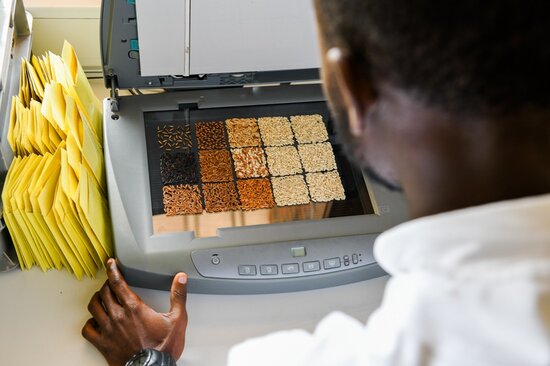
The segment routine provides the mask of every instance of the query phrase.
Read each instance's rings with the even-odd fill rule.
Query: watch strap
[[[151,349],[143,349],[130,358],[130,360],[124,366],[176,366],[176,362],[172,356],[168,353],[165,353],[157,350]]]

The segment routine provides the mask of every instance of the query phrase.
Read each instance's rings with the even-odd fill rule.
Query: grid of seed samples
[[[246,211],[285,206],[308,204],[312,202],[327,202],[346,199],[333,150],[322,116],[315,114],[286,117],[234,118],[223,121],[203,121],[181,124],[159,124],[156,129],[158,144],[161,151],[160,160],[160,176],[162,184],[164,212],[168,215],[184,215],[242,210]]]

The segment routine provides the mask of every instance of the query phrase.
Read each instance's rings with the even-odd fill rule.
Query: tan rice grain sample
[[[198,186],[194,185],[169,185],[163,187],[163,200],[164,210],[167,216],[193,214],[202,214],[203,209],[200,192]]]
[[[285,117],[266,117],[257,119],[262,139],[265,146],[277,146],[292,145],[294,142],[293,134],[289,120]]]
[[[231,160],[229,151],[225,150],[199,150],[199,155],[201,178],[203,182],[225,182],[233,180]]]
[[[294,146],[284,146],[282,147],[267,147],[266,150],[268,166],[270,173],[274,176],[281,176],[302,173],[302,168],[297,150]]]
[[[234,211],[240,209],[236,188],[234,182],[230,182],[226,183],[206,183],[202,186],[204,194],[205,204],[205,210],[209,213],[229,211]]]
[[[303,144],[298,145],[299,153],[303,167],[306,172],[316,172],[327,171],[336,169],[336,162],[332,147],[330,143],[326,142],[327,143]]]
[[[234,167],[237,178],[251,178],[266,177],[268,174],[264,153],[262,148],[254,147],[250,147],[248,148],[242,148],[232,149],[232,154],[234,165]]]
[[[310,200],[304,179],[302,175],[293,175],[295,176],[277,177],[272,177],[272,183],[274,196],[277,206],[286,206],[302,204],[306,204],[310,202]]]
[[[226,124],[229,142],[231,147],[240,147],[261,146],[261,141],[260,134],[256,119],[252,118],[239,118],[235,119],[230,119],[226,120]]]
[[[345,194],[339,174],[336,170],[331,172],[321,173],[310,173],[306,175],[307,182],[312,201],[317,202],[327,202],[335,200],[345,200]]]
[[[273,199],[272,188],[269,179],[248,179],[246,180],[238,180],[237,183],[240,199],[242,209],[246,211],[260,209],[270,208],[274,207],[275,203]]]
[[[304,143],[323,142],[328,140],[328,133],[322,117],[323,116],[315,114],[317,115],[306,115],[292,116],[291,119],[292,130],[298,143]]]

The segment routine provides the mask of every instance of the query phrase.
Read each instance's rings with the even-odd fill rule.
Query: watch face
[[[148,362],[147,362],[149,358],[149,354],[146,352],[142,352],[136,361],[135,365],[138,366],[147,366]]]

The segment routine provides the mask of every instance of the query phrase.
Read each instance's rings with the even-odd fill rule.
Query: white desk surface
[[[101,287],[106,278],[102,271],[95,279],[76,280],[66,272],[51,271],[44,273],[37,269],[23,272],[18,269],[9,273],[0,273],[0,357],[2,365],[32,366],[36,365],[75,366],[107,365],[98,351],[81,337],[81,328],[88,318],[87,304],[92,294]],[[230,296],[189,294],[188,300],[189,324],[185,351],[177,365],[184,366],[212,366],[225,365],[227,352],[232,345],[251,337],[259,336],[278,330],[297,328],[313,330],[317,322],[330,311],[341,310],[365,322],[373,310],[379,306],[388,276],[376,279],[327,289],[293,293],[266,295],[248,295]],[[139,289],[135,291],[151,306],[158,311],[167,311],[169,303],[169,292]]]

